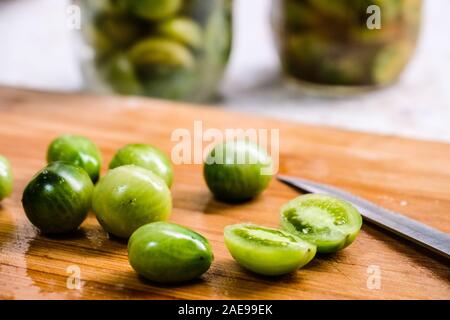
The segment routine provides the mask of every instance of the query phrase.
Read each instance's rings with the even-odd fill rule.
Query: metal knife
[[[303,179],[286,176],[277,176],[278,180],[296,189],[309,193],[320,193],[338,197],[351,203],[359,210],[364,219],[380,227],[406,239],[413,242],[442,256],[448,260],[450,259],[450,235],[402,215],[384,208],[350,193],[328,185],[318,183]]]

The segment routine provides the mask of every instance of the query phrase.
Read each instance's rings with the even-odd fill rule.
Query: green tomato
[[[170,191],[164,181],[151,171],[134,165],[126,165],[111,170],[103,177],[99,181],[94,190],[92,204],[92,208],[96,215],[99,222],[106,231],[118,237],[127,238],[137,229],[143,225],[153,222],[167,220],[171,213],[172,204]]]
[[[285,67],[289,69],[292,69],[302,77],[304,70],[316,69],[318,65],[320,66],[332,50],[332,46],[329,41],[319,34],[307,33],[293,33],[286,38],[286,52],[288,60]]]
[[[194,279],[200,276],[208,270],[213,260],[213,255],[211,247],[208,241],[201,235],[187,228],[175,224],[163,222],[156,222],[142,226],[133,233],[128,243],[128,255],[130,264],[137,273],[150,280],[161,283],[173,283],[182,282]]]
[[[207,20],[215,8],[222,7],[224,6],[223,0],[214,0],[210,1],[198,0],[184,0],[183,6],[181,11],[178,15],[190,17],[200,24],[205,25]]]
[[[96,17],[96,24],[95,24],[99,31],[103,33],[115,46],[127,46],[135,41],[139,37],[140,33],[140,25],[132,18],[125,16],[119,15],[119,16],[108,14],[102,14]]]
[[[196,49],[202,46],[203,38],[202,30],[200,26],[194,21],[192,19],[180,17],[177,17],[164,21],[159,24],[157,28],[158,32],[163,36],[166,36],[174,40],[178,41],[191,47]]]
[[[306,1],[286,0],[281,7],[282,13],[287,25],[289,29],[295,29],[314,26],[321,22],[321,16],[312,8],[309,5]]]
[[[152,21],[156,20],[160,20],[168,18],[173,15],[181,8],[183,1],[181,0],[128,0],[128,6],[131,12],[138,16]]]
[[[272,177],[272,161],[265,151],[258,146],[246,140],[233,141],[217,144],[209,154],[206,159],[204,167],[204,178],[210,190],[218,199],[226,201],[241,201],[250,199],[261,193],[268,185]]]
[[[105,0],[108,2],[103,10],[112,14],[123,14],[127,13],[127,0]],[[98,2],[100,0],[93,0]]]
[[[406,4],[410,2],[414,2],[414,0],[405,0],[407,1],[401,0],[366,0],[366,6],[362,8],[365,9],[370,5],[377,5],[380,9],[381,14],[384,24],[393,24],[397,23],[398,19],[400,18]]]
[[[344,85],[354,85],[363,84],[366,82],[367,74],[364,65],[365,60],[360,53],[353,55],[349,54],[341,57],[337,57],[333,60],[324,58],[322,63],[320,65],[320,69],[316,70],[316,74],[318,78],[325,83],[329,84]]]
[[[317,15],[324,16],[329,19],[336,19],[341,20],[352,21],[358,13],[357,4],[351,3],[348,1],[340,1],[318,0],[310,0],[309,2],[312,8],[318,12],[314,13]],[[361,3],[361,0],[352,0],[355,2]]]
[[[0,155],[0,201],[2,200],[11,194],[12,190],[13,183],[13,179],[11,167],[9,161],[4,157]]]
[[[78,166],[85,170],[89,175],[94,183],[99,179],[101,164],[102,161],[100,152],[96,145],[89,139],[81,136],[67,135],[62,135],[54,140],[50,145],[47,152],[47,159],[48,163],[56,161],[61,161]]]
[[[122,14],[126,13],[127,7],[127,0],[85,0],[80,2],[81,5],[86,7],[87,12],[105,12],[109,14]],[[84,7],[82,7],[83,12]]]
[[[116,93],[125,94],[132,95],[130,94],[138,95],[142,93],[142,88],[140,83],[135,72],[133,64],[129,61],[128,57],[124,54],[116,54],[109,59],[103,64],[101,66],[100,71],[103,77]]]
[[[414,48],[413,45],[406,41],[397,41],[396,43],[383,46],[374,57],[371,70],[371,77],[374,84],[379,85],[387,85],[396,81],[407,64]]]
[[[71,232],[76,230],[86,218],[91,205],[91,200],[93,189],[93,184],[87,173],[79,167],[61,162],[53,162],[36,174],[28,184],[24,191],[22,201],[23,207],[30,222],[44,233],[55,234]]]
[[[102,59],[107,56],[111,54],[116,49],[115,45],[109,37],[108,37],[101,31],[93,25],[88,25],[82,28],[85,37],[94,50],[96,59]]]
[[[130,144],[117,151],[108,168],[113,169],[125,165],[136,165],[142,167],[151,171],[164,180],[168,187],[171,188],[173,177],[173,173],[172,166],[168,157],[160,150],[152,146],[144,144]]]
[[[193,92],[197,92],[196,97],[201,95],[196,91],[198,79],[198,74],[195,69],[177,68],[161,65],[155,65],[150,68],[146,68],[139,73],[139,77],[143,85],[145,95],[153,97],[157,97],[165,99],[180,100],[192,100]]]
[[[150,68],[151,69],[157,66],[165,66],[175,68],[181,68],[192,69],[195,65],[195,60],[191,52],[181,44],[176,41],[164,38],[152,37],[137,42],[130,50],[129,55],[130,59],[135,66],[140,69]]]
[[[355,239],[362,225],[362,218],[359,212],[349,203],[345,201],[331,196],[315,194],[306,194],[298,197],[292,200],[282,207],[281,212],[281,224],[282,228],[317,246],[318,252],[325,253],[335,252],[344,248],[351,244]]]
[[[225,227],[224,233],[225,243],[233,258],[245,268],[259,274],[273,276],[289,273],[298,269],[305,265],[312,260],[316,253],[316,247],[313,245],[286,231],[249,224],[238,224]]]

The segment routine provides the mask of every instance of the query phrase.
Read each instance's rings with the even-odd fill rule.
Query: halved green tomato
[[[264,275],[275,276],[285,274],[294,271],[310,262],[315,255],[316,251],[315,246],[288,232],[281,230],[250,224],[236,224],[227,226],[224,231],[225,244],[233,257],[237,262],[245,268],[256,273]]]
[[[362,225],[362,218],[358,210],[349,203],[340,199],[326,195],[314,194],[308,194],[297,197],[289,202],[281,208],[281,225],[284,230],[294,233],[300,238],[317,246],[317,251],[323,253],[335,252],[344,248],[351,244],[355,239]]]
[[[2,200],[8,196],[12,193],[13,183],[13,178],[12,173],[11,166],[8,160],[4,157],[0,155],[0,201]]]

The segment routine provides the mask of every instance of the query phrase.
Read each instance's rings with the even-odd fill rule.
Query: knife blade
[[[450,259],[450,235],[400,214],[382,207],[371,202],[335,187],[299,178],[279,175],[276,179],[296,189],[309,193],[320,193],[338,197],[351,203],[359,210],[364,219],[378,226],[442,256],[448,260]]]

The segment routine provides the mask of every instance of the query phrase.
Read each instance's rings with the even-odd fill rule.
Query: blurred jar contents
[[[177,100],[202,101],[210,99],[215,93],[230,55],[232,35],[231,20],[232,0],[86,0],[80,1],[82,16],[82,34],[88,48],[83,55],[83,71],[87,86],[91,90],[99,92],[114,92],[122,94],[141,95]]]
[[[422,4],[421,0],[274,0],[273,22],[284,72],[301,83],[329,86],[368,87],[384,86],[395,82],[413,54],[420,27]]]

